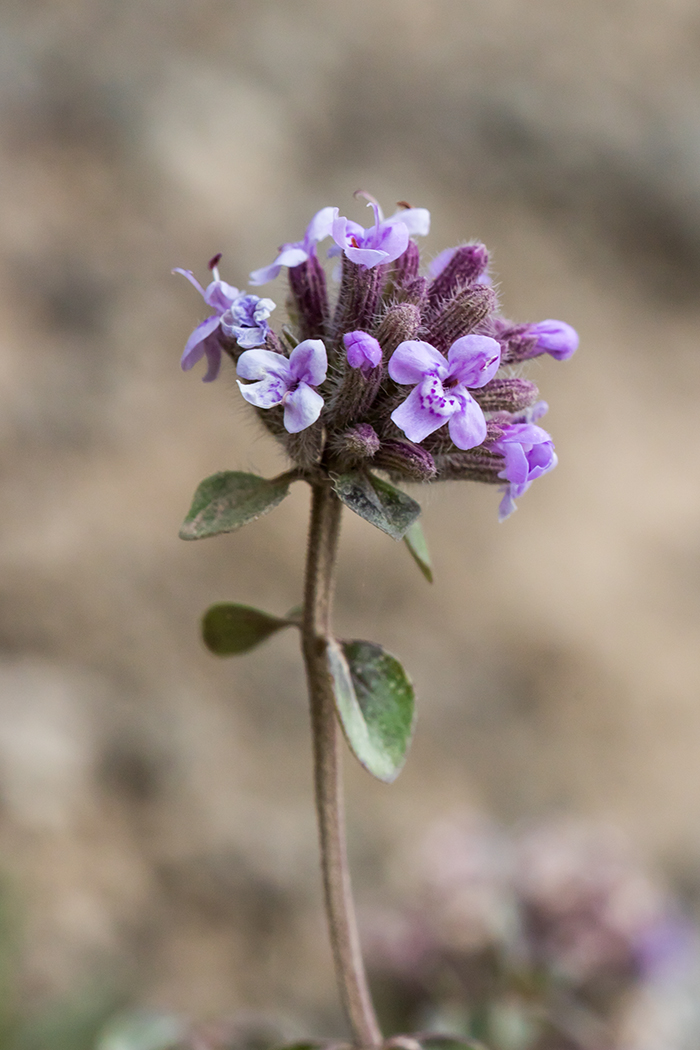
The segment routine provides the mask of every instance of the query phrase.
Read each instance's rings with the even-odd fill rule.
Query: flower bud
[[[418,277],[420,265],[420,251],[418,246],[415,241],[409,240],[407,250],[395,261],[391,275],[395,288],[401,288],[405,287],[407,283]]]
[[[376,338],[382,348],[385,362],[389,359],[400,343],[415,338],[421,325],[420,307],[412,303],[402,302],[389,308],[376,332]]]
[[[373,457],[380,447],[380,440],[373,427],[366,423],[360,423],[333,437],[331,444],[332,451],[339,459],[360,460]]]
[[[328,326],[329,312],[325,273],[315,253],[302,263],[289,269],[288,273],[290,290],[293,302],[291,312],[297,319],[299,330],[300,341],[310,338],[315,338],[325,335]]]
[[[473,332],[496,306],[496,295],[489,286],[477,285],[458,292],[449,299],[441,303],[439,310],[433,314],[428,324],[428,341],[441,352],[446,354],[450,346],[458,339]]]
[[[392,476],[396,478],[410,481],[423,482],[435,479],[436,471],[435,463],[431,454],[424,448],[406,439],[392,439],[382,442],[381,447],[374,457],[375,465],[385,470]]]
[[[429,305],[431,309],[437,307],[441,300],[448,298],[456,292],[475,282],[486,273],[489,261],[488,252],[485,246],[479,243],[474,243],[461,246],[455,249],[447,264],[441,269],[429,287]]]
[[[337,339],[342,333],[359,329],[369,331],[374,327],[379,299],[385,275],[385,268],[382,264],[368,268],[353,262],[344,255],[342,263],[342,271],[341,284],[333,324],[333,330]]]
[[[531,381],[517,377],[493,379],[481,389],[475,389],[472,394],[484,412],[496,412],[500,411],[517,412],[532,405],[536,400],[539,394],[537,386]]]
[[[504,466],[504,458],[480,446],[475,449],[442,454],[435,457],[435,464],[437,475],[437,480],[471,480],[489,484],[502,484],[502,479],[498,476]]]

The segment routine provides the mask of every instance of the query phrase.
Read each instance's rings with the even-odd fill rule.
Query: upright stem
[[[319,832],[322,872],[327,917],[340,995],[358,1047],[365,1049],[380,1047],[382,1039],[370,996],[361,952],[346,851],[341,757],[341,739],[335,709],[332,681],[326,647],[332,638],[331,615],[333,576],[339,533],[342,505],[328,484],[314,483],[306,571],[302,646],[309,690],[313,739],[315,795]]]

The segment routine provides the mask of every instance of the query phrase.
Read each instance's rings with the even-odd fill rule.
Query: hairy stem
[[[339,534],[342,505],[328,483],[315,483],[313,493],[307,558],[302,646],[309,690],[313,739],[315,796],[319,830],[321,861],[327,919],[340,994],[357,1046],[363,1048],[380,1047],[382,1039],[371,1000],[361,953],[346,851],[341,756],[341,735],[335,711],[332,681],[327,654],[327,644],[332,639],[331,612],[334,568]]]

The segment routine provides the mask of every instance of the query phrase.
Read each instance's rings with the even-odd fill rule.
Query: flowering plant
[[[531,483],[558,463],[551,438],[537,423],[547,409],[534,383],[518,375],[518,364],[546,352],[560,361],[574,353],[579,340],[571,326],[559,321],[514,325],[502,318],[488,272],[488,253],[481,243],[466,243],[442,252],[423,274],[416,237],[429,233],[430,213],[403,203],[387,220],[376,201],[366,194],[375,222],[366,229],[329,206],[316,213],[300,241],[283,244],[273,263],[250,274],[250,284],[263,285],[287,269],[289,323],[276,333],[267,322],[276,305],[271,300],[242,292],[219,279],[219,255],[209,263],[214,280],[204,290],[189,271],[177,270],[195,286],[214,313],[197,326],[187,342],[181,364],[187,370],[207,356],[206,382],[215,379],[226,356],[235,364],[241,394],[289,456],[291,468],[272,480],[231,470],[219,473],[201,483],[179,535],[188,540],[234,531],[271,510],[285,498],[293,481],[306,481],[313,491],[303,610],[281,618],[230,602],[211,607],[203,618],[204,641],[220,657],[247,651],[281,628],[300,628],[311,703],[317,804],[326,905],[340,991],[357,1047],[378,1047],[382,1042],[365,977],[347,868],[340,777],[339,725],[354,755],[376,777],[390,783],[403,766],[413,729],[414,699],[411,682],[397,659],[372,642],[336,640],[331,627],[332,588],[341,512],[344,505],[394,539],[404,541],[425,577],[432,579],[429,552],[419,523],[420,505],[396,483],[441,480],[472,480],[501,486],[500,518],[507,518]],[[340,258],[339,289],[331,298],[317,246],[328,237],[334,242],[327,255]],[[421,1036],[420,1044],[427,1048],[433,1037]]]

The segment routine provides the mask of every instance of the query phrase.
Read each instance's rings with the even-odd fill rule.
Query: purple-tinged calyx
[[[364,375],[381,363],[382,357],[382,349],[377,339],[363,331],[357,330],[343,335],[343,344],[346,350],[348,363],[353,370],[359,368]]]
[[[210,262],[209,266],[214,278],[204,290],[191,271],[178,268],[171,271],[182,275],[191,283],[215,312],[197,326],[188,339],[181,359],[181,368],[187,372],[205,355],[208,367],[203,381],[210,382],[217,378],[221,365],[222,351],[218,329],[222,326],[222,322],[236,302],[244,296],[238,289],[221,280],[218,271],[218,263],[221,257],[217,255]],[[259,342],[265,342],[263,337]]]
[[[511,423],[500,423],[502,434],[490,447],[491,451],[503,456],[506,464],[498,476],[508,482],[499,509],[499,522],[504,520],[517,509],[514,500],[524,494],[534,480],[555,468],[558,461],[551,436],[534,422],[548,411],[546,402],[540,401],[530,409],[513,416]]]
[[[451,441],[459,448],[465,450],[478,446],[486,438],[487,428],[483,411],[469,392],[469,388],[481,388],[492,379],[500,364],[500,346],[495,340],[487,336],[467,335],[456,340],[449,349],[447,359],[431,344],[416,339],[400,343],[390,360],[388,367],[389,374],[396,383],[415,385],[407,399],[390,415],[393,421],[411,441],[420,442],[447,422]]]
[[[250,349],[241,354],[237,364],[237,373],[243,379],[254,381],[247,385],[238,382],[241,393],[246,401],[258,408],[269,409],[279,405],[284,405],[284,427],[290,433],[298,433],[312,425],[319,417],[325,401],[315,388],[325,381],[327,370],[327,356],[325,346],[322,340],[309,339],[297,344],[289,358],[265,349]]]
[[[360,193],[355,196],[364,196],[374,211],[375,225],[367,229],[345,217],[340,217],[336,208],[331,234],[337,246],[328,253],[335,256],[340,248],[348,259],[365,268],[371,268],[381,264],[393,262],[405,253],[412,235],[425,235],[429,231],[430,215],[426,209],[408,207],[400,210],[385,220],[379,204],[368,194]]]
[[[333,222],[338,214],[338,208],[326,207],[316,213],[309,224],[301,241],[287,243],[282,245],[276,258],[273,263],[250,273],[249,278],[249,283],[255,286],[264,284],[276,278],[283,267],[293,268],[300,265],[314,255],[316,244],[331,235]]]

